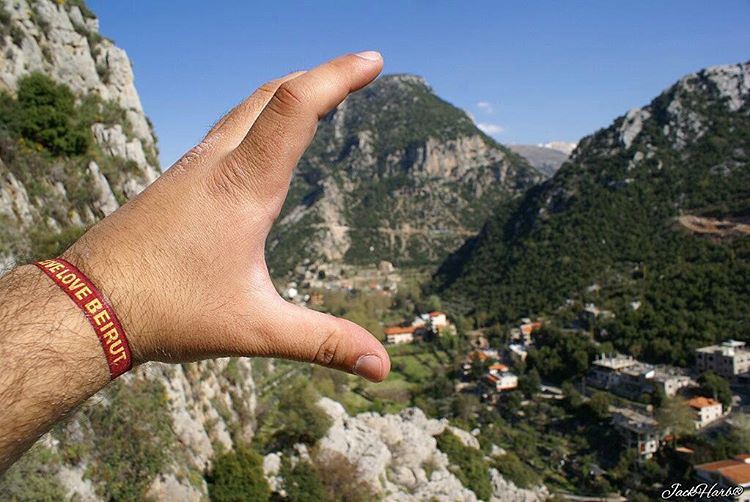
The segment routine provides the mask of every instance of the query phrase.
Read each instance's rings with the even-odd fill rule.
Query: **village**
[[[659,419],[655,405],[669,398],[685,408],[692,434],[711,436],[750,416],[750,351],[744,342],[728,339],[718,344],[697,348],[694,353],[694,363],[691,368],[647,363],[629,355],[610,350],[598,353],[590,363],[584,376],[575,382],[575,388],[588,400],[597,392],[606,393],[615,399],[608,405],[609,425],[619,438],[619,448],[637,451],[637,463],[644,463],[664,449],[671,449],[692,465],[696,478],[701,482],[715,483],[721,487],[739,486],[750,487],[750,453],[707,463],[691,463],[692,449],[679,443],[679,433],[673,425]],[[515,368],[523,368],[529,353],[537,348],[539,335],[548,322],[543,318],[522,318],[495,344],[479,329],[462,334],[447,312],[432,310],[396,322],[380,323],[382,340],[389,347],[419,346],[463,334],[471,347],[464,352],[460,374],[454,385],[455,392],[477,396],[487,406],[503,406],[510,396],[519,394],[520,376]],[[370,268],[324,265],[307,265],[296,270],[296,277],[285,284],[281,292],[290,301],[315,308],[324,308],[326,292],[359,292],[389,298],[395,297],[403,280],[402,274],[390,263],[384,261]],[[578,318],[566,332],[570,336],[581,336],[592,322],[613,317],[613,312],[586,302],[578,308]],[[698,377],[708,372],[727,382],[731,390],[730,397],[704,394]],[[560,401],[565,398],[563,389],[553,382],[540,381],[537,396],[541,399]],[[591,476],[603,475],[605,471],[594,464]],[[636,311],[640,306],[638,301],[629,306]],[[573,301],[565,305],[573,309]]]
[[[610,405],[611,425],[620,435],[621,447],[636,450],[639,463],[648,460],[663,448],[672,448],[689,461],[693,450],[676,442],[676,433],[669,424],[660,423],[651,404],[644,405],[641,401],[654,401],[673,398],[689,410],[690,426],[698,434],[716,434],[736,420],[747,420],[745,403],[750,392],[750,351],[744,342],[730,339],[717,344],[695,349],[695,365],[690,368],[645,363],[629,355],[617,353],[602,353],[594,358],[586,375],[578,384],[582,393],[589,396],[595,391],[604,391],[618,397],[617,404]],[[512,368],[524,363],[529,352],[535,345],[535,335],[544,325],[544,321],[525,318],[509,331],[506,344],[492,348],[484,337],[478,336],[473,339],[474,349],[465,356],[462,368],[462,380],[456,384],[456,391],[478,394],[483,402],[494,405],[502,402],[504,396],[519,391],[519,377]],[[412,343],[456,334],[455,326],[444,312],[432,312],[415,317],[412,321],[383,328],[386,344],[394,345]],[[695,475],[700,482],[717,483],[718,487],[750,486],[750,453],[718,461],[693,465]],[[702,396],[697,376],[710,372],[731,384],[732,393],[730,403],[722,403],[718,396]],[[563,392],[559,387],[541,382],[538,394],[541,398],[563,400]],[[607,316],[612,314],[587,303],[582,312],[583,316]]]

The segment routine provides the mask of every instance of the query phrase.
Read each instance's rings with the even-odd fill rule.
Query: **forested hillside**
[[[486,224],[480,233],[446,261],[435,276],[435,289],[474,315],[481,324],[504,323],[529,314],[552,314],[574,303],[592,302],[614,310],[615,318],[603,324],[617,347],[650,360],[686,363],[693,347],[726,338],[750,339],[750,226],[750,63],[710,68],[684,77],[642,109],[632,110],[609,126],[584,139],[569,162],[550,180],[529,190],[523,197],[504,204]]]

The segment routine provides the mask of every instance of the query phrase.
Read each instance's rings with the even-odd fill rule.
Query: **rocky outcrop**
[[[449,458],[438,449],[435,437],[448,429],[455,434],[469,447],[479,448],[478,440],[469,433],[450,426],[446,420],[429,419],[419,408],[409,408],[396,415],[392,414],[364,413],[350,417],[341,404],[324,397],[319,403],[334,422],[327,434],[317,445],[319,459],[324,462],[327,456],[343,455],[358,471],[360,478],[368,483],[373,490],[388,500],[405,502],[426,500],[449,501],[477,501],[475,494],[464,486],[451,471]],[[494,491],[492,501],[536,501],[545,500],[548,494],[546,489],[522,490],[503,478],[495,469],[490,470]],[[283,480],[278,477],[280,454],[274,453],[266,457],[264,465],[266,473],[276,490],[283,489]]]
[[[119,113],[118,123],[93,123],[92,136],[106,157],[111,158],[114,167],[105,171],[101,165],[83,160],[79,170],[81,178],[87,173],[92,178],[91,197],[72,197],[60,177],[60,166],[50,165],[47,173],[35,173],[34,197],[29,197],[29,186],[12,173],[0,158],[0,216],[4,225],[11,226],[22,234],[32,229],[57,232],[67,227],[90,224],[115,210],[126,199],[134,196],[157,178],[160,172],[156,149],[156,139],[145,115],[135,88],[131,65],[126,52],[98,33],[98,21],[89,10],[75,3],[50,0],[0,0],[4,26],[0,36],[0,90],[14,95],[20,78],[36,72],[42,73],[69,87],[79,101],[95,96],[102,103]],[[0,248],[3,259],[12,265],[14,250]]]
[[[300,162],[292,182],[289,196],[281,217],[269,239],[268,259],[274,275],[283,275],[304,261],[343,262],[353,264],[375,264],[384,259],[401,266],[432,264],[442,258],[478,228],[497,203],[511,197],[541,179],[541,174],[523,159],[481,132],[466,113],[438,98],[423,79],[409,75],[392,75],[383,77],[361,92],[353,95],[321,122],[315,140]]]

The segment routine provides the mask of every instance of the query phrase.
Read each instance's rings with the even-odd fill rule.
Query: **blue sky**
[[[308,2],[270,2],[183,0],[176,2],[121,0],[89,0],[88,4],[100,17],[102,33],[127,50],[134,65],[137,89],[159,137],[162,163],[165,169],[200,138],[214,120],[264,81],[297,69],[304,69],[344,52],[374,49],[384,53],[386,73],[412,73],[424,76],[440,96],[472,113],[499,141],[506,143],[536,143],[554,140],[577,141],[631,108],[643,105],[683,74],[711,65],[750,60],[750,0],[718,1],[496,1],[450,2],[443,1],[353,2],[319,0]]]

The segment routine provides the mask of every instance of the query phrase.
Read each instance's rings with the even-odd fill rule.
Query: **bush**
[[[464,486],[470,489],[482,500],[489,500],[492,494],[492,487],[488,467],[483,458],[483,454],[480,450],[464,445],[451,431],[447,430],[436,437],[439,449],[448,456],[455,474]]]
[[[99,483],[99,493],[111,501],[142,500],[143,495],[155,477],[170,462],[173,443],[172,423],[165,390],[161,382],[137,379],[130,383],[116,382],[108,394],[109,406],[93,406],[88,414],[91,428],[95,435],[92,461],[87,472],[88,476]]]
[[[60,464],[60,460],[54,452],[38,443],[33,447],[4,474],[0,476],[0,499],[18,502],[54,502],[66,499],[66,491],[56,478],[56,467]]]
[[[327,499],[327,495],[326,488],[319,476],[315,468],[308,462],[299,461],[293,468],[285,456],[284,461],[282,465],[281,476],[284,480],[284,487],[287,494],[287,499],[291,502],[316,502]]]
[[[271,492],[263,472],[263,461],[261,456],[247,445],[237,445],[234,451],[221,454],[215,459],[213,468],[207,477],[210,500],[216,502],[266,501],[270,499]]]
[[[276,423],[279,428],[275,433],[272,441],[274,449],[285,449],[297,443],[313,445],[326,434],[331,424],[331,418],[316,404],[319,396],[306,380],[300,378],[291,388],[289,392],[281,397],[278,407],[278,414],[276,418]]]
[[[18,84],[16,116],[12,120],[21,137],[28,141],[39,145],[55,156],[68,156],[85,154],[90,142],[91,133],[84,124],[75,122],[77,112],[74,95],[67,86],[54,82],[51,78],[39,73],[34,73],[20,79]]]
[[[512,453],[508,453],[496,459],[494,466],[503,476],[511,481],[517,486],[521,488],[527,488],[539,483],[539,478],[535,472],[520,460],[516,454]]]
[[[368,502],[378,499],[369,484],[361,479],[358,467],[349,461],[347,457],[342,454],[334,452],[330,452],[323,456],[319,454],[314,456],[314,462],[318,476],[325,487],[327,496],[323,499],[334,502]]]

